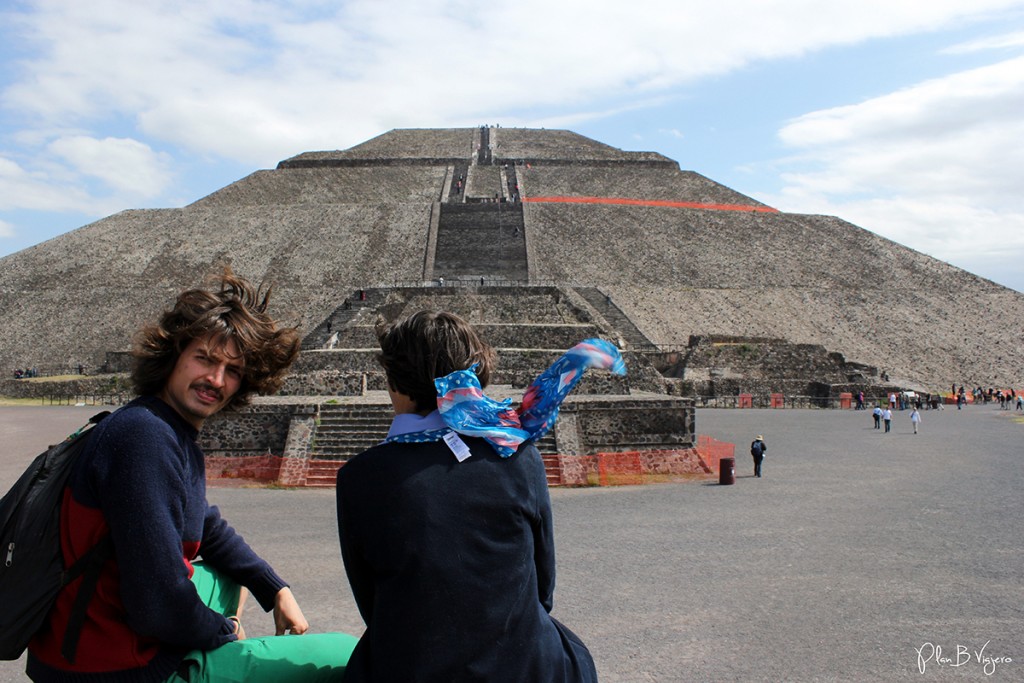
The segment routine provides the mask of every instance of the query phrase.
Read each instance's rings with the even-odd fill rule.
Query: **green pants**
[[[265,681],[272,683],[341,681],[345,670],[345,666],[358,639],[350,635],[338,633],[272,636],[235,641],[209,651],[196,650],[186,655],[178,672],[170,677],[167,683],[195,683],[199,682],[220,683],[259,683]],[[226,615],[234,615],[237,611],[241,588],[214,570],[199,563],[195,567],[193,581],[201,598],[212,609]]]

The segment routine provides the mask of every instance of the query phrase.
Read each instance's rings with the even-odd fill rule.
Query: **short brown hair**
[[[496,354],[493,348],[481,339],[475,329],[465,320],[453,313],[422,310],[396,323],[378,329],[381,353],[376,357],[386,373],[389,386],[394,390],[408,396],[414,401],[419,411],[434,410],[437,406],[437,395],[434,379],[443,377],[455,371],[468,369],[475,364],[481,387],[487,387],[496,364]]]
[[[297,329],[293,327],[281,327],[266,313],[272,287],[256,287],[226,267],[217,284],[209,289],[191,289],[181,293],[172,309],[164,312],[159,321],[142,328],[136,337],[132,354],[134,359],[131,382],[139,395],[154,395],[162,391],[182,352],[192,340],[210,335],[218,342],[234,341],[244,361],[243,378],[239,389],[226,407],[236,408],[247,403],[253,394],[272,394],[280,388],[288,369],[299,353],[300,341]]]

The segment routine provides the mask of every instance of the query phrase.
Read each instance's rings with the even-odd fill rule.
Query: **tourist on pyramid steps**
[[[884,424],[884,432],[886,433],[890,432],[891,427],[892,413],[892,409],[887,408],[883,410],[882,417]]]
[[[341,551],[351,590],[367,628],[349,660],[345,682],[455,681],[589,683],[598,680],[592,656],[578,636],[550,615],[555,583],[555,554],[552,510],[543,462],[533,442],[552,427],[560,403],[588,366],[625,372],[619,353],[604,340],[587,340],[572,348],[530,386],[519,409],[488,399],[482,392],[495,368],[496,354],[461,317],[445,312],[422,311],[378,331],[382,350],[378,358],[384,369],[395,416],[385,441],[349,460],[339,471],[336,490]]]
[[[883,411],[879,405],[876,405],[873,410],[872,413],[874,425],[874,429],[881,429],[881,419]]]
[[[27,672],[33,681],[167,681],[270,682],[339,680],[356,638],[342,634],[303,635],[310,627],[287,583],[244,542],[206,498],[204,455],[196,441],[205,420],[227,407],[244,405],[252,394],[276,392],[300,347],[296,330],[281,327],[265,312],[269,295],[226,270],[216,288],[183,291],[172,310],[141,331],[134,350],[133,385],[139,397],[98,423],[74,466],[61,512],[64,554],[68,565],[109,534],[113,548],[90,599],[73,663],[62,656],[62,643],[81,580],[63,588],[45,624],[29,645]],[[244,587],[273,618],[277,633],[296,636],[246,639],[238,612]]]
[[[921,422],[921,414],[916,406],[912,411],[910,418],[912,425],[914,434],[918,434],[919,430],[919,426]]]
[[[758,478],[762,477],[762,464],[766,454],[767,448],[762,435],[757,435],[755,440],[752,442],[750,450],[754,464],[754,476]]]

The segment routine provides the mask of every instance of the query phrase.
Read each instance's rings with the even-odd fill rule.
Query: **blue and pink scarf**
[[[435,379],[438,396],[438,410],[445,427],[425,431],[400,434],[387,438],[388,442],[414,442],[439,440],[452,431],[461,435],[483,437],[503,458],[512,455],[524,441],[538,440],[553,427],[562,403],[589,368],[601,368],[618,375],[626,374],[626,366],[617,348],[606,340],[592,338],[575,345],[558,359],[529,386],[519,407],[512,408],[512,398],[498,402],[484,395],[475,371],[475,366]]]

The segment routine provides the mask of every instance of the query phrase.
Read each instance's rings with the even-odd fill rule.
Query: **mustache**
[[[221,390],[206,382],[198,382],[193,385],[194,389],[214,394],[216,395],[218,399],[224,398]]]

